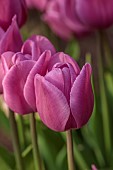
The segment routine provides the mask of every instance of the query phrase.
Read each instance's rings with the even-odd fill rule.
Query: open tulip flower
[[[55,0],[49,2],[44,15],[44,20],[48,23],[55,33],[59,35],[61,37],[66,39],[71,38],[69,37],[73,35],[71,34],[76,34],[78,36],[89,33],[93,31],[95,31],[95,29],[103,29],[113,24],[113,1],[111,0],[107,1],[107,0],[62,0]]]
[[[27,10],[26,5],[24,0],[0,0],[0,28],[1,26],[4,30],[8,30],[6,29],[8,28],[10,24],[12,19],[14,16],[15,14],[17,17],[17,22],[19,27],[20,27],[25,23],[27,15]]]
[[[41,119],[44,123],[46,125],[51,129],[55,131],[65,131],[74,128],[80,128],[87,123],[91,115],[93,110],[94,100],[91,83],[91,72],[92,72],[90,64],[85,64],[82,69],[81,72],[76,62],[69,57],[70,56],[63,54],[65,53],[57,53],[51,59],[49,64],[52,69],[44,76],[39,75],[41,74],[36,74],[35,79],[35,86],[36,104],[37,110],[39,114]]]
[[[1,28],[0,29],[0,93],[4,92],[3,91],[2,85],[2,81],[4,76],[4,71],[1,60],[1,54],[7,51],[17,52],[20,51],[23,43],[22,38],[20,34],[18,26],[16,20],[16,16],[14,16],[12,20],[12,22],[10,26],[9,27],[6,32]],[[10,58],[10,54],[9,57],[7,58]]]
[[[38,74],[45,75],[47,70],[47,66],[52,54],[56,52],[53,46],[49,41],[48,39],[42,36],[33,36],[25,42],[22,47],[22,52],[15,53],[7,52],[2,54],[2,61],[5,74],[6,74],[3,81],[3,90],[4,98],[7,104],[11,110],[20,114],[25,114],[30,113],[36,111],[35,97],[34,82],[34,76],[35,74],[34,69],[36,66],[36,70]],[[34,104],[31,106],[32,102]],[[25,97],[26,98],[28,99],[26,101]],[[25,94],[24,96],[24,92],[25,90]]]

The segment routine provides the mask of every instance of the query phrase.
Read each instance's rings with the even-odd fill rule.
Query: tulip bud
[[[81,36],[85,35],[97,29],[103,29],[113,24],[113,4],[112,0],[107,1],[99,0],[62,0],[64,1],[58,0],[54,0],[56,1],[50,1],[47,6],[46,11],[43,18],[48,24],[53,31],[62,38],[67,39],[69,39],[72,35]]]
[[[104,0],[75,0],[76,2],[76,10],[79,17],[81,21],[84,25],[87,25],[93,28],[93,29],[96,28],[96,29],[100,28],[102,29],[107,27],[113,24],[113,2],[112,0],[106,1],[108,0],[102,1]]]
[[[35,79],[35,86],[36,104],[37,110],[43,123],[51,129],[55,131],[65,131],[71,129],[76,129],[80,128],[87,123],[93,111],[94,99],[90,77],[91,79],[91,68],[90,64],[85,64],[82,69],[81,72],[76,62],[72,60],[69,56],[62,53],[59,53],[52,57],[50,63],[52,67],[51,61],[54,64],[51,71],[49,72],[44,76],[42,76],[38,74],[36,74]],[[55,64],[54,60],[58,61],[60,61]]]

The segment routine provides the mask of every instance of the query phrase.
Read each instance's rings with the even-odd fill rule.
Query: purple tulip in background
[[[44,16],[44,20],[48,23],[55,33],[59,35],[59,36],[63,38],[68,39],[73,35],[73,33],[77,35],[81,35],[90,32],[91,30],[88,25],[84,25],[80,20],[77,14],[76,7],[76,0],[65,0],[61,1],[59,0],[55,0],[48,3],[48,5]]]
[[[52,57],[50,61],[49,66],[50,71],[44,76],[42,76],[38,74],[36,74],[35,79],[35,86],[36,104],[37,110],[39,114],[41,119],[44,123],[46,125],[51,129],[57,131],[65,131],[74,128],[80,128],[87,123],[92,113],[93,109],[94,102],[94,98],[92,90],[91,82],[90,77],[91,79],[91,68],[90,64],[85,64],[82,69],[81,72],[76,62],[69,57],[69,56],[62,53],[57,53]]]
[[[7,51],[17,52],[20,51],[23,43],[22,38],[20,34],[18,26],[16,20],[16,16],[14,16],[12,20],[12,22],[10,26],[9,27],[5,33],[4,31],[1,27],[0,30],[0,93],[4,92],[3,91],[2,86],[2,82],[4,75],[4,70],[2,66],[1,59],[1,54]]]
[[[45,9],[47,5],[48,1],[51,1],[49,0],[26,0],[27,7],[30,8],[35,8],[42,11],[45,10]]]
[[[4,30],[8,30],[7,29],[9,26],[14,15],[18,16],[17,17],[17,22],[20,28],[24,23],[25,23],[27,15],[26,5],[24,1],[25,0],[0,0],[0,25]]]
[[[51,54],[55,53],[55,49],[51,43],[46,37],[40,36],[33,36],[30,38],[23,44],[21,52],[15,53],[16,54],[7,52],[3,54],[2,55],[2,59],[4,70],[6,74],[3,81],[3,90],[4,98],[7,104],[11,110],[20,114],[25,114],[30,113],[36,111],[34,83],[35,68],[36,68],[36,72],[41,75],[45,75],[47,70],[48,63],[51,57]],[[25,90],[25,94],[24,96],[24,92]]]
[[[107,1],[109,0],[75,0],[76,2],[76,10],[79,17],[82,23],[89,26],[93,28],[105,28],[113,24],[113,1],[111,0]]]
[[[103,29],[113,24],[113,1],[111,0],[107,1],[107,0],[64,0],[54,0],[47,4],[46,13],[45,11],[44,19],[49,25],[56,34],[63,38],[68,39],[74,34],[78,35],[76,36],[82,36],[80,35],[86,34],[95,30],[96,29]]]

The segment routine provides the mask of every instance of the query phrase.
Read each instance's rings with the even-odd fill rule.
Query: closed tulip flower
[[[14,15],[18,16],[17,17],[17,22],[20,28],[24,23],[25,23],[27,14],[26,13],[26,5],[24,1],[25,0],[0,0],[0,25],[4,30],[8,30],[7,29],[9,26]]]
[[[81,70],[81,72],[76,62],[69,57],[69,56],[62,53],[57,54],[51,58],[50,65],[50,70],[52,67],[52,70],[48,72],[45,76],[42,76],[38,74],[36,74],[35,79],[35,86],[36,104],[37,110],[39,114],[41,119],[44,123],[47,126],[51,129],[55,131],[65,131],[73,128],[77,129],[80,128],[87,123],[91,115],[93,110],[94,100],[91,83],[91,72],[92,72],[90,64],[85,64]]]
[[[68,39],[74,34],[79,35],[79,36],[89,32],[91,32],[91,27],[90,29],[88,25],[84,25],[80,20],[76,10],[76,0],[64,0],[62,1],[59,0],[49,1],[46,11],[43,18],[48,24],[53,31],[62,38],[67,39]]]
[[[108,1],[99,0],[65,0],[61,1],[59,0],[54,0],[49,3],[45,14],[44,16],[44,20],[48,23],[55,33],[59,35],[59,36],[63,38],[68,39],[73,35],[76,34],[74,35],[80,36],[91,32],[96,30],[97,29],[103,29],[113,24],[113,4],[112,0]]]
[[[55,53],[55,50],[53,46],[49,41],[48,39],[42,36],[33,36],[24,43],[22,47],[22,51],[21,52],[9,54],[9,52],[2,54],[2,59],[4,70],[6,74],[3,80],[3,90],[4,98],[7,104],[11,110],[20,114],[27,114],[36,111],[36,106],[34,86],[34,75],[35,73],[31,70],[34,70],[34,67],[36,67],[37,73],[43,75],[47,74],[46,73],[48,64],[50,59],[53,52]],[[26,94],[25,96],[24,94],[24,90]],[[27,101],[25,97],[29,99]],[[31,104],[28,103],[31,102]],[[10,54],[10,59],[9,57]],[[30,105],[33,104],[32,106]]]
[[[76,2],[76,7],[77,13],[80,19],[83,24],[88,25],[93,28],[105,28],[113,24],[113,2],[112,0],[106,1],[108,0],[102,1],[104,0],[75,0]]]
[[[1,54],[7,51],[17,52],[20,51],[23,43],[22,38],[20,34],[18,26],[16,21],[16,17],[14,17],[11,24],[7,30],[6,33],[1,27],[0,30],[0,93],[4,92],[3,91],[2,86],[2,82],[4,75],[4,71],[1,60]],[[10,54],[9,57],[7,58],[10,58]]]

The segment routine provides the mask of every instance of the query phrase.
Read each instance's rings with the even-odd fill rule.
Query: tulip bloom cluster
[[[16,53],[12,52],[6,52],[2,54],[1,58],[4,70],[5,75],[3,81],[3,90],[4,98],[6,102],[10,109],[20,114],[26,114],[38,111],[41,119],[48,127],[56,131],[64,131],[73,128],[79,128],[88,122],[92,112],[93,108],[93,95],[91,83],[90,79],[91,75],[91,67],[88,63],[84,65],[81,71],[79,67],[75,61],[71,57],[66,54],[62,52],[56,53],[55,48],[48,39],[42,36],[33,36],[25,41],[21,47],[21,51]]]
[[[49,25],[52,30],[61,37],[64,38],[68,39],[73,34],[80,36],[87,33],[94,31],[96,29],[103,29],[113,24],[113,1],[111,0],[107,1],[107,0],[64,0],[52,0],[54,1],[50,1],[47,5],[46,12],[44,16],[44,19]]]
[[[90,79],[92,70],[90,64],[85,64],[81,70],[76,62],[68,55],[62,52],[57,52],[51,42],[45,37],[36,35],[32,36],[23,43],[18,27],[22,25],[25,20],[25,6],[24,1],[20,0],[15,2],[12,0],[8,5],[12,6],[13,9],[9,16],[7,8],[9,9],[9,6],[2,8],[6,10],[5,14],[2,18],[2,9],[0,15],[0,25],[2,26],[0,29],[0,80],[0,93],[3,93],[4,98],[7,104],[11,110],[20,114],[27,114],[33,112],[38,112],[42,121],[46,125],[53,130],[58,131],[63,131],[74,128],[80,128],[87,123],[91,115],[93,110],[94,100],[92,88]],[[11,25],[9,25],[10,19],[14,14],[18,15],[13,17]],[[65,3],[59,1],[62,6]],[[5,3],[1,1],[3,7]]]

